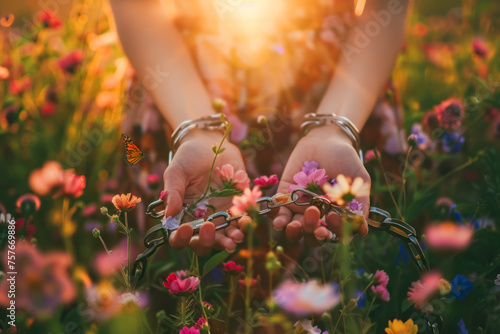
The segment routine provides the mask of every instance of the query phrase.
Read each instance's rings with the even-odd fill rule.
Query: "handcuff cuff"
[[[236,221],[248,214],[233,215],[228,211],[222,211],[214,213],[205,218],[197,218],[189,211],[189,205],[185,204],[182,210],[175,218],[180,222],[179,226],[167,228],[163,223],[157,224],[147,231],[144,241],[145,251],[139,254],[132,267],[131,276],[134,288],[143,277],[146,271],[148,258],[154,254],[159,247],[168,244],[169,235],[176,230],[180,225],[187,224],[193,228],[193,234],[198,233],[203,223],[208,222],[213,222],[217,231],[229,226],[232,221]],[[263,216],[280,207],[292,205],[303,206],[316,206],[320,212],[320,218],[332,212],[349,221],[355,220],[357,215],[345,207],[335,205],[328,199],[306,189],[298,188],[288,194],[277,194],[271,197],[267,196],[261,197],[256,202],[257,206],[266,203],[258,212],[258,216]],[[373,230],[384,231],[403,241],[419,272],[424,273],[429,271],[429,265],[426,257],[419,243],[415,229],[410,225],[402,220],[392,218],[387,211],[374,207],[370,207],[367,223]],[[337,124],[351,140],[362,161],[363,155],[360,146],[359,131],[347,118],[333,114],[329,115],[317,115],[312,113],[306,115],[301,127],[301,136],[305,135],[313,127],[328,124]],[[221,130],[225,128],[219,113],[193,121],[185,121],[172,133],[171,149],[169,157],[170,162],[181,140],[191,129],[198,128],[212,130]],[[164,217],[164,210],[156,211],[155,209],[164,205],[163,200],[159,199],[149,204],[145,214],[155,219],[160,219]],[[433,334],[437,334],[442,326],[442,317],[431,318],[425,314],[427,323]],[[303,201],[304,197],[309,197],[309,200]]]

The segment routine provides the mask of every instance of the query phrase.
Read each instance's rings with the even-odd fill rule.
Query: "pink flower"
[[[200,331],[194,326],[189,328],[186,326],[180,330],[179,334],[200,334]]]
[[[243,195],[239,196],[234,196],[232,201],[233,205],[230,210],[233,215],[239,215],[251,210],[256,207],[256,201],[262,196],[262,192],[260,190],[258,186],[254,186],[254,187],[251,191],[248,187],[243,191]]]
[[[370,150],[365,153],[364,159],[366,163],[367,163],[376,159],[375,151],[376,149],[374,150]],[[379,154],[381,154],[378,151],[376,152]]]
[[[240,279],[242,280],[238,280],[239,286],[242,288],[246,288],[247,284],[247,280],[245,279]],[[253,278],[251,278],[249,283],[250,287],[254,287],[258,282],[258,280]]]
[[[60,18],[58,18],[56,14],[54,12],[50,11],[43,11],[38,17],[38,21],[46,27],[49,28],[57,28],[62,26],[62,22]]]
[[[25,194],[23,195],[17,199],[16,204],[16,208],[24,215],[29,215],[33,213],[39,209],[41,205],[41,202],[38,196],[31,194]]]
[[[384,301],[388,302],[390,299],[390,295],[388,291],[386,286],[382,285],[378,285],[376,286],[372,286],[371,289],[374,294],[379,298]]]
[[[474,38],[472,42],[472,46],[473,50],[474,53],[481,58],[487,58],[489,53],[489,49],[487,44],[483,39],[479,38]]]
[[[9,84],[9,88],[10,92],[14,95],[18,95],[22,93],[31,87],[31,79],[26,76],[16,80],[11,80]]]
[[[319,166],[318,162],[314,161],[305,161],[303,166],[301,170],[308,175],[315,171],[319,168]]]
[[[176,276],[181,279],[187,277],[189,273],[189,271],[187,270],[179,270],[175,272]]]
[[[223,269],[224,271],[229,272],[237,273],[241,272],[244,268],[244,266],[238,265],[233,261],[227,261],[229,262],[224,262],[222,263],[224,268]]]
[[[83,52],[80,50],[73,50],[62,58],[58,60],[58,64],[61,68],[64,71],[71,74],[74,74],[81,64],[83,60]]]
[[[298,188],[304,188],[314,192],[318,192],[318,191],[322,185],[328,182],[328,177],[324,169],[317,169],[308,174],[303,171],[296,173],[293,177],[295,184],[289,186],[289,193]]]
[[[355,199],[354,199],[348,203],[347,206],[350,211],[358,215],[363,215],[362,209],[363,205]]]
[[[150,189],[154,190],[157,189],[160,183],[160,179],[158,175],[156,174],[151,174],[147,176],[146,181]]]
[[[433,308],[429,303],[433,297],[435,295],[439,293],[444,281],[439,273],[428,273],[423,276],[421,280],[412,283],[408,293],[408,301],[415,303],[415,308],[432,314]]]
[[[226,187],[230,187],[234,186],[238,189],[242,190],[249,187],[250,181],[247,174],[244,170],[239,170],[235,173],[234,168],[231,164],[224,164],[221,168],[217,167],[215,169],[216,173],[220,175]]]
[[[18,241],[16,244],[16,308],[25,310],[36,315],[52,315],[59,305],[72,302],[76,295],[76,291],[72,280],[68,274],[68,269],[71,264],[71,258],[68,254],[61,252],[56,252],[44,254],[40,253],[36,246],[24,241]],[[8,306],[10,302],[7,291],[8,292],[10,284],[8,280],[3,280],[0,284],[0,304],[4,306]],[[3,256],[4,268],[8,268],[7,256]]]
[[[206,214],[208,209],[207,204],[208,206],[208,199],[204,200],[203,200],[198,203],[197,202],[197,206],[194,212],[194,214],[196,218],[204,218]]]
[[[385,272],[386,271],[381,270],[377,270],[374,276],[375,279],[377,279],[379,284],[385,286],[387,286],[388,285],[389,277]]]
[[[70,197],[78,198],[83,194],[83,190],[86,186],[86,180],[85,176],[76,174],[71,170],[66,170],[63,174],[63,179],[61,184],[61,188],[58,191],[54,196],[55,197],[65,196]]]
[[[279,180],[276,174],[274,174],[268,177],[266,176],[262,176],[258,178],[255,178],[253,181],[256,186],[263,187],[268,187],[277,184]]]
[[[117,247],[109,253],[103,252],[97,255],[94,261],[94,266],[100,275],[105,277],[110,276],[114,274],[122,267],[126,265],[127,256],[127,252],[126,243],[122,243]]]
[[[470,244],[473,234],[473,229],[464,225],[459,225],[452,222],[445,222],[438,225],[431,225],[427,227],[426,232],[427,244],[428,242],[430,248],[437,250],[460,251],[466,248]]]
[[[205,318],[201,317],[200,317],[197,322],[195,326],[194,326],[195,328],[200,330],[203,329],[208,329],[209,327],[208,321]]]
[[[464,107],[461,101],[457,99],[451,98],[444,101],[439,105],[435,107],[435,111],[441,124],[446,128],[452,128],[460,126],[462,121],[464,117]]]
[[[195,291],[200,282],[200,281],[197,277],[193,276],[186,278],[182,279],[178,277],[175,273],[171,273],[163,284],[165,287],[169,289],[169,292],[174,294],[179,293],[183,293],[187,292],[190,293]]]
[[[63,179],[63,170],[61,166],[58,162],[53,161],[49,161],[44,164],[42,168],[33,170],[30,174],[28,182],[31,189],[36,193],[41,196],[47,195],[51,192],[53,188],[61,184]]]
[[[299,283],[292,281],[286,281],[279,286],[273,293],[273,300],[282,308],[287,312],[291,313],[298,316],[303,316],[311,314],[320,314],[329,310],[335,306],[340,302],[340,297],[335,287],[332,284],[320,285],[317,281],[313,280],[305,283]]]

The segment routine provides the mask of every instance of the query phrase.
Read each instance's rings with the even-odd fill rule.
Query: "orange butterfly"
[[[134,143],[132,139],[127,135],[123,133],[122,138],[124,142],[125,153],[124,160],[127,165],[132,166],[136,164],[141,160],[143,159],[145,155]]]

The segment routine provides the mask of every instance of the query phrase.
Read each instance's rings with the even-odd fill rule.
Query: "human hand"
[[[223,138],[223,133],[198,129],[194,129],[183,138],[171,163],[165,171],[164,176],[164,188],[167,192],[163,200],[166,205],[165,217],[175,216],[181,212],[184,203],[191,203],[201,197],[205,192],[209,183],[209,175],[214,156],[212,145],[220,143]],[[215,224],[206,221],[201,227],[198,235],[193,237],[193,228],[187,224],[181,224],[178,229],[171,234],[169,238],[170,245],[176,249],[181,249],[187,246],[191,247],[198,255],[206,255],[214,247],[232,252],[236,249],[236,244],[242,241],[244,236],[237,226],[236,221],[223,230],[215,231]],[[235,170],[244,170],[244,164],[239,149],[234,145],[228,142],[224,142],[223,146],[225,150],[217,156],[210,184],[217,178],[215,168],[228,164],[232,165]],[[211,198],[209,204],[214,206],[220,211],[224,211],[230,208],[232,201],[232,197]]]
[[[324,125],[313,129],[303,138],[298,142],[287,163],[278,189],[279,193],[288,193],[290,186],[296,184],[293,178],[296,173],[302,170],[305,161],[315,161],[319,164],[319,168],[324,168],[328,176],[335,178],[340,174],[353,179],[360,177],[369,188],[370,178],[350,140],[337,125]],[[291,240],[298,240],[305,236],[307,244],[318,244],[318,240],[330,239],[334,233],[339,238],[343,233],[342,219],[333,212],[328,213],[325,218],[326,227],[320,224],[320,210],[312,205],[305,210],[301,207],[291,205],[286,207],[281,207],[273,221],[274,229],[279,230],[286,229],[287,238]],[[368,231],[368,226],[366,221],[369,211],[369,194],[355,199],[361,204],[364,220],[358,231],[363,237]]]

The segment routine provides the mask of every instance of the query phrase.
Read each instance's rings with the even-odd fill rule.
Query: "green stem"
[[[130,247],[131,243],[130,232],[128,224],[128,219],[127,212],[124,212],[125,219],[125,223],[127,239],[127,287],[129,291],[130,289],[131,275],[131,270],[130,259],[131,261],[130,252]]]
[[[367,318],[368,320],[369,314],[376,298],[375,295],[372,299],[370,306],[363,321],[362,329],[364,329],[366,322]]]
[[[340,310],[340,315],[336,323],[335,327],[332,332],[332,334],[336,333],[338,326],[344,314],[345,309],[345,305],[341,311]]]
[[[234,301],[235,289],[235,277],[236,276],[232,275],[230,277],[230,294],[228,304],[226,322],[226,329],[229,324],[230,316],[232,309]]]
[[[216,160],[218,156],[224,142],[228,135],[229,131],[225,131],[224,135],[219,145],[216,150],[212,163],[209,175],[207,187],[204,193],[200,199],[195,202],[197,203],[204,199],[207,195],[210,189],[210,186],[213,173],[213,170],[215,166]]]
[[[253,274],[253,233],[254,227],[253,225],[254,221],[247,225],[249,227],[248,236],[248,250],[249,254],[247,260],[246,284],[245,304],[246,316],[246,321],[245,332],[249,334],[248,330],[250,327],[251,316],[250,301],[250,295],[251,281]]]
[[[381,159],[377,152],[377,150],[374,150],[376,157],[381,169],[384,180],[389,192],[391,198],[395,206],[401,220],[402,219],[404,221],[403,215],[402,215],[398,205],[393,194],[386,175],[384,167],[383,167]]]

